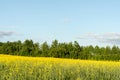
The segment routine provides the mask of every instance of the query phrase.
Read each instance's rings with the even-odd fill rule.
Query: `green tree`
[[[34,45],[32,40],[25,40],[22,46],[21,54],[24,56],[28,56],[26,55],[31,56],[32,56],[32,53],[34,49],[33,50]]]
[[[42,56],[48,57],[46,56],[52,56],[50,55],[49,54],[49,47],[47,43],[48,42],[44,42],[41,46],[41,48],[40,48],[42,52]]]

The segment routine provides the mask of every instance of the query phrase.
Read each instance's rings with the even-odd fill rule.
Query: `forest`
[[[77,59],[92,60],[106,60],[119,61],[120,57],[120,48],[118,46],[114,46],[110,47],[111,46],[102,47],[97,46],[99,45],[93,46],[92,45],[86,46],[81,46],[77,41],[66,43],[67,42],[59,43],[58,40],[53,40],[51,44],[46,43],[48,42],[43,42],[42,44],[38,43],[34,43],[33,40],[26,40],[23,42],[22,43],[19,39],[18,41],[10,42],[11,41],[4,42],[0,42],[0,54],[5,54],[12,55],[23,56],[40,57],[46,57],[63,58]]]

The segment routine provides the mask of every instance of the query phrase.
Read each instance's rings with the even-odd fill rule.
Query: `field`
[[[22,57],[18,56],[4,55],[0,55],[0,80],[120,80],[120,62],[106,61],[100,61],[84,60],[66,59],[50,58],[40,57]]]

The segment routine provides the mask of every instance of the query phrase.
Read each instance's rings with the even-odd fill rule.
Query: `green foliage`
[[[80,46],[78,42],[76,41],[75,40],[73,44],[72,42],[66,43],[60,43],[56,40],[53,41],[51,45],[47,45],[49,44],[46,42],[45,42],[40,45],[39,43],[35,43],[31,40],[26,40],[23,42],[22,43],[19,39],[19,41],[11,42],[7,41],[9,42],[0,42],[0,54],[7,54],[23,56],[31,56],[38,57],[36,56],[48,57],[65,58],[81,59],[85,59],[100,60],[120,60],[120,50],[118,46],[114,46],[112,47],[108,46],[104,47],[95,46],[95,47],[91,45],[89,46]]]

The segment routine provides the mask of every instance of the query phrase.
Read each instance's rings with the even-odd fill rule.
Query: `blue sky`
[[[35,42],[39,42],[41,43],[45,41],[46,41],[51,44],[51,41],[56,39],[60,42],[64,42],[77,41],[82,45],[119,45],[120,43],[120,0],[0,0],[0,41],[4,42],[9,41],[15,41],[20,40],[24,41],[26,39],[31,39],[35,41]]]

